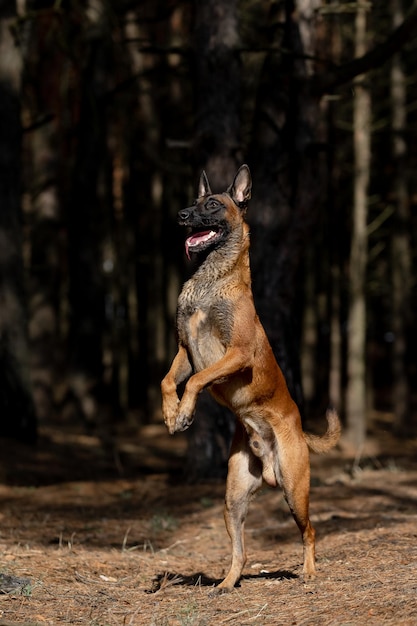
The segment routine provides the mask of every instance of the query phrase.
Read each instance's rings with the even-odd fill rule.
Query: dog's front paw
[[[190,393],[186,390],[180,403],[176,420],[176,425],[175,430],[179,432],[183,431],[189,428],[192,423],[194,419],[195,410],[196,406],[196,396]]]
[[[172,435],[177,432],[181,432],[186,430],[192,423],[194,419],[194,415],[189,415],[182,412],[178,412],[178,402],[175,411],[164,411],[164,421],[170,434]]]
[[[175,431],[173,432],[182,432],[189,428],[189,426],[193,423],[194,417],[194,415],[189,416],[189,415],[182,413],[181,413],[177,416],[175,426]]]
[[[176,423],[178,416],[178,412],[179,400],[177,396],[173,400],[169,401],[165,400],[163,403],[163,413],[164,421],[170,434],[174,434],[176,431]]]

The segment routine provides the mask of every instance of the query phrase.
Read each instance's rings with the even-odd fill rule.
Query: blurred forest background
[[[33,442],[41,425],[71,423],[109,437],[116,427],[138,427],[161,419],[159,385],[175,352],[175,312],[177,295],[188,271],[183,246],[184,234],[176,223],[176,213],[194,199],[199,172],[205,168],[214,190],[225,190],[242,162],[249,163],[253,178],[253,198],[249,208],[253,288],[258,312],[305,421],[321,418],[328,403],[335,404],[343,416],[346,437],[358,450],[366,438],[367,415],[372,407],[392,413],[392,428],[398,435],[416,434],[417,418],[415,323],[417,260],[417,141],[417,2],[410,0],[381,2],[321,0],[0,0],[0,435]],[[189,461],[204,474],[224,465],[233,422],[206,397],[202,397],[196,422],[190,431]]]

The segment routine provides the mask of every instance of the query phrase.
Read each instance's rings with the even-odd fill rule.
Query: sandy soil
[[[326,457],[312,456],[311,516],[317,531],[318,578],[305,584],[301,577],[302,549],[298,532],[279,490],[264,489],[252,503],[246,526],[248,561],[240,585],[230,594],[210,598],[211,587],[223,577],[229,565],[230,547],[222,516],[224,483],[188,485],[180,470],[185,448],[184,437],[169,438],[159,423],[115,438],[115,446],[106,445],[97,438],[62,428],[44,428],[36,451],[2,441],[0,450],[0,626],[15,624],[37,625],[78,624],[93,626],[128,625],[165,626],[259,625],[276,626],[299,625],[342,626],[417,625],[417,441],[397,441],[388,433],[389,416],[375,415],[373,422],[375,427],[359,463],[352,461],[339,448]]]

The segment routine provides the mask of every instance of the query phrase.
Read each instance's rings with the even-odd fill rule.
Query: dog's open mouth
[[[194,232],[187,238],[185,242],[185,246],[186,252],[188,259],[190,259],[190,252],[198,252],[205,249],[207,246],[213,244],[215,240],[219,238],[221,234],[221,230],[206,230],[202,231],[198,231]]]

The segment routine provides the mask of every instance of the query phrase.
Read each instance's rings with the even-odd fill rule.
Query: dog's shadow
[[[169,572],[165,572],[155,576],[152,583],[152,587],[145,592],[148,593],[156,593],[164,590],[171,586],[175,585],[201,587],[216,587],[223,579],[215,579],[207,576],[201,572],[189,575],[185,575],[180,573]],[[272,572],[262,572],[258,574],[249,574],[243,575],[237,585],[239,588],[241,580],[256,580],[263,579],[286,580],[299,578],[298,575],[286,570],[280,570]]]

